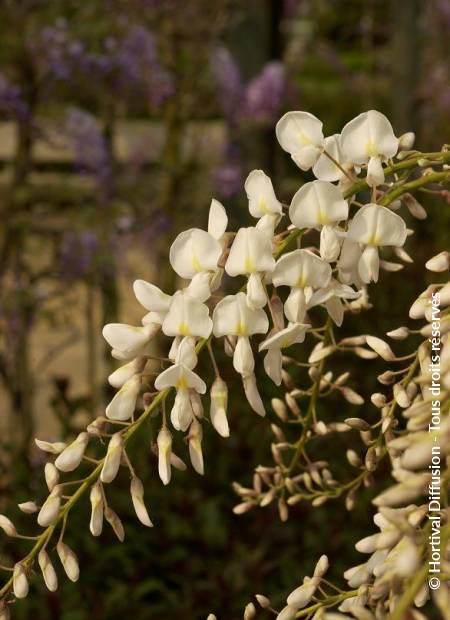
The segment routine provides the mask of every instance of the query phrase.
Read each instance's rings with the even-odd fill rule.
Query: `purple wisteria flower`
[[[29,109],[26,103],[23,99],[20,88],[9,81],[4,75],[0,73],[0,113],[2,113],[8,118],[13,118],[24,119],[28,117],[29,113]]]
[[[282,63],[278,61],[274,61],[265,65],[262,72],[250,81],[246,89],[245,98],[245,116],[249,119],[259,122],[266,122],[270,123],[277,116],[282,104],[285,91],[286,81],[286,76],[285,69]]]
[[[70,280],[78,279],[86,277],[91,271],[99,248],[99,244],[97,236],[94,231],[88,230],[79,233],[68,231],[63,237],[60,248],[60,267],[64,277]]]

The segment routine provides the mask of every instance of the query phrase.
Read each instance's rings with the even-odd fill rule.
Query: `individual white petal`
[[[185,289],[184,293],[189,295],[195,298],[201,302],[204,302],[210,298],[211,294],[211,290],[210,285],[212,273],[207,271],[198,273],[194,276],[189,284]]]
[[[338,181],[343,177],[344,173],[325,153],[322,153],[313,167],[313,173],[317,179],[330,182]],[[323,145],[325,151],[326,151],[342,166],[344,166],[344,158],[340,146],[340,134],[335,134],[325,138]]]
[[[128,380],[116,394],[105,410],[106,417],[113,420],[125,421],[131,418],[135,410],[136,402],[141,386],[141,379],[140,375],[134,375]]]
[[[320,235],[320,254],[322,259],[328,262],[332,262],[336,261],[339,255],[341,247],[341,241],[334,227],[326,225],[327,226],[323,226]]]
[[[118,323],[112,323],[104,326],[102,332],[104,338],[112,348],[126,355],[136,356],[149,341],[154,334],[155,330],[149,325],[142,327]]]
[[[262,400],[257,387],[256,378],[254,374],[249,375],[242,377],[244,389],[247,399],[250,405],[255,412],[259,415],[264,417],[266,413]]]
[[[175,364],[182,364],[190,370],[192,370],[196,367],[198,359],[195,349],[195,338],[189,337],[184,337],[181,341],[177,349],[175,360]]]
[[[332,271],[330,265],[318,257],[308,250],[296,250],[283,256],[278,260],[272,277],[272,281],[275,286],[287,285],[302,288],[307,286],[316,287],[326,286],[330,281]]]
[[[261,309],[253,309],[248,306],[245,293],[239,292],[238,294],[227,296],[218,303],[213,312],[213,319],[214,325],[213,332],[216,337],[228,335],[239,336],[246,336],[258,333],[265,334],[269,327],[269,322],[266,313]]]
[[[349,226],[348,235],[349,239],[366,245],[379,246],[402,246],[407,238],[407,231],[405,223],[402,218],[387,208],[376,204],[368,204],[361,208],[355,215]]]
[[[247,284],[247,302],[249,307],[253,309],[258,309],[262,308],[266,305],[267,301],[267,295],[262,282],[260,274],[252,273],[249,277]]]
[[[271,335],[262,342],[259,346],[259,351],[285,348],[304,341],[307,329],[312,326],[308,324],[296,323],[291,323],[286,328]]]
[[[204,338],[208,338],[212,329],[212,321],[209,315],[208,307],[197,299],[178,291],[173,297],[169,310],[164,320],[162,327],[163,333],[168,336],[196,336]]]
[[[177,357],[178,349],[183,338],[184,337],[178,336],[173,339],[168,355],[168,357],[174,364]]]
[[[172,267],[179,276],[186,279],[190,279],[197,273],[204,271],[214,271],[217,266],[217,263],[222,253],[222,249],[220,243],[210,234],[203,230],[194,228],[181,232],[172,244],[169,253],[169,260]]]
[[[347,201],[343,199],[342,193],[338,187],[328,182],[319,180],[315,180],[304,184],[293,197],[289,210],[289,216],[293,224],[298,228],[306,228],[329,224],[347,219],[348,215],[348,206]]]
[[[219,289],[221,285],[224,272],[224,268],[219,267],[212,275],[210,281],[210,289],[211,291],[215,291]]]
[[[312,166],[317,160],[324,140],[322,128],[322,122],[310,113],[301,111],[293,111],[285,114],[278,122],[276,126],[276,135],[281,147],[290,154],[293,159],[301,168],[305,170]]]
[[[162,312],[167,312],[171,300],[171,296],[165,293],[155,285],[146,281],[138,279],[134,282],[133,286],[134,294],[141,305],[149,311]]]
[[[186,389],[179,389],[175,397],[173,407],[171,411],[171,420],[172,424],[176,430],[186,431],[193,418],[193,412],[188,390]]]
[[[276,198],[271,179],[261,170],[254,170],[248,175],[244,186],[249,203],[249,209],[250,213],[253,217],[260,218],[268,214],[281,214],[282,210],[281,204]]]
[[[366,180],[368,187],[376,187],[384,183],[385,177],[381,161],[379,157],[371,157],[368,164]]]
[[[377,247],[369,246],[364,249],[358,264],[358,271],[362,281],[368,283],[372,281],[377,282],[379,274],[379,256]]]
[[[161,326],[167,312],[159,312],[151,311],[144,315],[144,316],[141,320],[142,325],[145,326],[149,325],[153,325],[156,330],[156,325]]]
[[[297,323],[302,323],[306,313],[306,307],[307,307],[305,294],[304,289],[298,288],[292,288],[288,296],[284,305],[284,310],[286,317],[290,322]]]
[[[275,229],[278,224],[281,216],[277,215],[268,214],[261,217],[256,224],[256,229],[262,231],[269,239],[271,243],[273,238]]]
[[[254,358],[249,338],[244,336],[240,336],[237,341],[233,357],[233,366],[237,372],[244,376],[251,374],[254,370]]]
[[[202,428],[200,423],[195,418],[191,424],[188,437],[189,451],[191,463],[195,471],[201,475],[204,475],[204,465],[202,449]]]
[[[395,136],[391,125],[388,119],[382,113],[373,110],[361,114],[347,124],[343,129],[341,135],[341,146],[345,159],[356,164],[360,164],[367,163],[370,158],[376,156],[381,156],[385,158],[391,158],[397,153],[398,147],[398,140]]]
[[[357,268],[361,254],[361,250],[359,244],[351,239],[347,236],[344,240],[339,258],[338,265],[339,278],[342,282],[349,283],[358,283],[359,277]]]
[[[264,367],[267,374],[273,381],[277,386],[281,385],[282,377],[282,354],[280,348],[270,348],[267,352],[264,358]]]
[[[144,490],[142,482],[137,476],[133,475],[132,480],[131,478],[130,492],[134,509],[139,520],[142,524],[148,527],[154,527],[151,521],[146,507],[144,501]]]
[[[212,199],[209,211],[208,224],[208,233],[213,236],[216,240],[220,240],[226,231],[228,223],[228,217],[226,211],[224,207],[220,202],[215,199]]]
[[[158,457],[158,470],[160,478],[165,486],[170,482],[171,476],[171,465],[172,443],[172,435],[165,425],[163,426],[159,432],[157,437]]]
[[[339,327],[342,325],[344,316],[344,307],[341,301],[338,297],[334,296],[327,300],[325,305],[328,313],[336,325]]]
[[[213,426],[222,437],[229,437],[229,428],[226,411],[227,411],[228,399],[228,391],[226,383],[219,377],[215,379],[215,380],[211,388],[211,397],[210,418]]]
[[[239,275],[249,274],[257,272],[269,272],[273,271],[275,265],[275,261],[272,255],[272,249],[270,240],[264,232],[253,227],[239,229],[233,242],[225,267],[225,271],[232,277]]]
[[[206,385],[202,379],[198,375],[188,368],[181,364],[175,364],[162,372],[155,380],[155,388],[160,391],[169,387],[174,387],[178,390],[191,388],[196,390],[198,393],[203,394],[206,392]]]

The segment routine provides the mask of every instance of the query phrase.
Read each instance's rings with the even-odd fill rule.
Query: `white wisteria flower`
[[[317,161],[322,151],[324,142],[323,129],[322,131],[323,124],[320,120],[310,113],[302,111],[292,111],[285,114],[278,122],[276,126],[276,136],[282,149],[290,154],[294,162],[304,171],[309,170]]]
[[[239,229],[231,247],[227,261],[225,265],[225,270],[232,278],[241,275],[248,276],[247,291],[247,300],[250,307],[258,309],[264,307],[267,302],[267,297],[262,280],[264,273],[271,273],[275,267],[275,259],[273,258],[271,241],[265,232],[253,227]]]
[[[208,338],[211,332],[212,326],[212,321],[209,315],[209,310],[207,306],[199,300],[181,291],[177,291],[174,295],[167,314],[162,325],[162,330],[165,335],[173,337],[180,336],[186,336]]]
[[[379,261],[378,246],[392,246],[401,247],[405,242],[407,235],[406,225],[402,218],[387,208],[376,204],[367,204],[358,211],[349,226],[347,235],[350,240],[365,246],[358,263],[358,271],[362,281],[368,283],[372,281],[377,282],[379,273]]]
[[[233,364],[236,371],[244,376],[253,374],[254,368],[254,358],[249,339],[250,336],[256,334],[264,334],[268,331],[269,325],[268,318],[264,310],[252,308],[248,305],[246,296],[242,291],[234,295],[227,296],[218,303],[213,313],[213,332],[216,337],[229,336],[237,336],[237,341],[233,357]]]
[[[142,321],[143,325],[152,324],[150,323],[162,324],[164,318],[168,311],[172,297],[164,292],[155,285],[144,280],[138,279],[133,284],[134,295],[141,305],[149,311],[148,314],[143,317]]]
[[[162,372],[155,381],[155,388],[160,391],[173,386],[176,390],[176,394],[173,407],[171,413],[171,422],[175,429],[185,431],[189,426],[194,416],[190,394],[190,390],[194,390],[199,394],[204,394],[206,391],[206,385],[202,379],[194,372],[182,364],[175,364]]]
[[[340,239],[335,228],[337,223],[348,218],[348,204],[338,187],[326,181],[316,180],[303,185],[293,197],[289,210],[289,216],[293,224],[298,228],[317,228],[321,229],[320,242],[320,253],[322,258],[330,262],[337,259],[340,249]]]
[[[290,293],[284,305],[285,314],[288,320],[293,323],[302,323],[306,313],[307,303],[312,293],[312,289],[325,287],[329,284],[332,273],[331,266],[326,262],[308,250],[296,250],[281,257],[277,262],[276,267],[272,276],[272,282],[276,287],[284,285],[291,287]]]
[[[267,231],[268,234],[273,235],[274,230],[282,215],[282,206],[276,197],[271,179],[261,170],[254,170],[248,175],[244,186],[249,203],[249,211],[252,216],[258,219],[257,228],[261,230]]]
[[[323,144],[323,151],[314,165],[312,170],[315,177],[320,180],[331,182],[340,181],[345,175],[344,170],[348,171],[351,167],[349,164],[345,162],[340,143],[340,134],[335,134],[325,138]],[[339,163],[338,167],[335,162]]]
[[[264,360],[264,367],[268,376],[273,380],[276,385],[280,385],[282,380],[282,355],[281,350],[304,341],[307,329],[311,327],[311,324],[291,323],[288,326],[281,330],[270,334],[259,346],[259,351],[267,351]]]
[[[399,145],[399,140],[395,137],[392,126],[387,117],[374,109],[361,114],[346,124],[341,133],[340,145],[345,159],[354,164],[368,164],[366,181],[369,186],[376,186],[383,183],[385,177],[382,163],[396,155]]]
[[[340,282],[333,277],[328,285],[314,292],[308,302],[307,307],[308,309],[318,305],[325,305],[329,315],[337,326],[342,326],[344,315],[344,306],[342,300],[354,300],[360,297],[361,293],[355,290],[346,284]]]

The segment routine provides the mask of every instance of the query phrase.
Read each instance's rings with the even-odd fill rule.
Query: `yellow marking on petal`
[[[367,243],[367,245],[375,246],[379,246],[381,241],[380,237],[375,233],[371,235]]]
[[[377,146],[374,141],[370,140],[366,143],[365,147],[365,151],[367,156],[370,157],[374,157],[378,155],[378,150]]]
[[[190,333],[189,327],[186,322],[183,322],[179,324],[178,329],[180,335],[185,336],[191,336],[191,331]]]
[[[304,133],[304,132],[300,130],[298,133],[298,135],[299,141],[302,146],[308,146],[312,144],[312,142],[308,135]]]
[[[296,287],[303,289],[304,288],[307,286],[307,281],[305,275],[302,274],[299,278],[297,282]]]
[[[330,223],[330,221],[327,214],[320,209],[319,208],[318,217],[318,224],[322,225],[326,225]]]
[[[175,387],[178,389],[187,389],[188,386],[185,377],[181,377],[177,383]]]
[[[256,270],[254,262],[252,258],[248,257],[246,257],[244,265],[245,271],[247,273],[254,273]]]
[[[192,259],[192,266],[193,268],[197,273],[203,271],[202,265],[196,255],[194,255]]]
[[[239,322],[236,327],[236,328],[235,332],[237,336],[247,336],[248,334],[246,326],[241,322]]]
[[[265,214],[268,214],[269,212],[267,205],[267,201],[263,198],[260,198],[258,205],[261,212]]]

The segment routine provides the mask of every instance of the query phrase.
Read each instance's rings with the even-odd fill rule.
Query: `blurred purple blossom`
[[[285,91],[286,81],[286,76],[285,69],[282,63],[277,61],[273,61],[265,65],[262,72],[250,81],[246,89],[245,102],[245,116],[258,122],[271,122],[278,114],[281,107]]]
[[[93,231],[87,230],[80,233],[69,231],[64,234],[60,248],[60,266],[62,275],[69,280],[79,279],[88,276],[92,269],[99,246],[97,235]]]
[[[23,100],[20,88],[11,83],[5,76],[0,73],[0,110],[6,117],[10,118],[10,117],[22,119],[27,118],[29,113],[28,107],[25,101]]]
[[[229,123],[233,125],[238,125],[242,122],[269,124],[275,120],[281,108],[286,87],[286,74],[283,64],[278,61],[272,61],[266,64],[256,76],[246,84],[243,81],[238,66],[227,48],[221,47],[214,53],[211,67],[217,86],[219,102]]]
[[[111,181],[112,167],[111,157],[108,146],[95,117],[86,111],[74,108],[69,111],[66,121],[65,131],[71,143],[74,153],[75,165],[80,173],[94,176],[102,190],[106,191]]]

